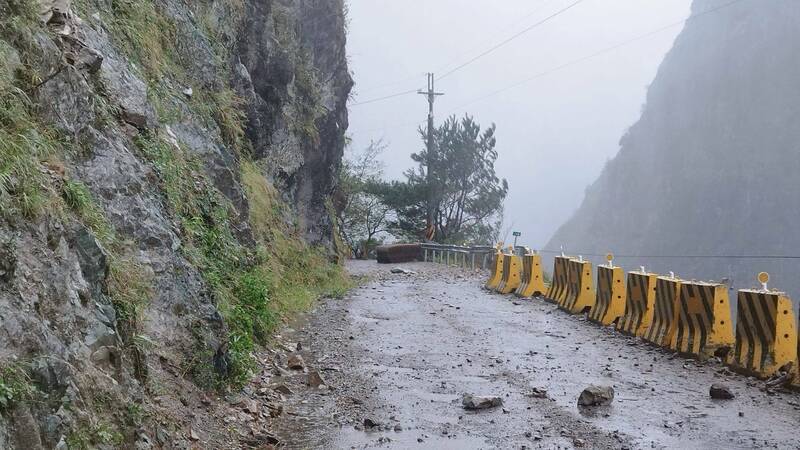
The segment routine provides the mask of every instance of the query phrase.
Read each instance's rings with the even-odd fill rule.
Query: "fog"
[[[618,152],[620,138],[639,117],[649,83],[683,25],[677,25],[591,58],[597,53],[688,18],[691,0],[644,2],[639,0],[586,0],[437,83],[436,89],[446,94],[436,102],[437,125],[448,115],[469,113],[485,126],[496,122],[499,154],[497,173],[509,181],[504,228],[523,232],[521,242],[539,249],[579,206],[587,186],[597,178],[606,162]],[[356,83],[352,104],[424,87],[426,72],[444,73],[511,36],[575,2],[571,0],[506,0],[499,2],[468,0],[350,0],[348,43],[351,66]],[[412,164],[409,155],[423,147],[416,128],[426,119],[427,103],[421,95],[408,94],[372,103],[350,106],[350,133],[353,149],[363,148],[373,139],[383,139],[390,145],[383,157],[387,177],[398,178]],[[530,81],[493,96],[486,95],[540,75]]]

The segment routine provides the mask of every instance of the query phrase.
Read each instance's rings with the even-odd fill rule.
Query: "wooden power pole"
[[[417,94],[426,95],[429,105],[429,109],[427,129],[427,170],[426,174],[427,188],[427,215],[426,238],[428,241],[433,240],[435,232],[435,202],[436,196],[434,190],[433,176],[432,176],[435,163],[435,148],[433,135],[434,131],[434,106],[435,98],[445,94],[435,92],[435,79],[433,73],[427,73],[428,87],[427,91],[419,90]]]

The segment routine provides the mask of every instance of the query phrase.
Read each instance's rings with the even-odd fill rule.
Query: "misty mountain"
[[[604,254],[609,251],[619,255],[615,262],[629,270],[645,264],[648,269],[664,273],[671,271],[686,279],[730,279],[734,288],[754,287],[756,273],[765,269],[772,274],[771,286],[800,297],[799,261],[788,259],[732,258],[727,256],[800,255],[800,235],[795,228],[800,221],[800,74],[800,3],[790,0],[757,1],[695,0],[692,6],[693,19],[688,21],[661,65],[649,91],[640,118],[621,139],[619,155],[609,161],[596,182],[587,188],[585,199],[571,219],[561,226],[547,246],[551,250],[563,245],[568,254]],[[717,258],[679,257],[675,256],[725,256]],[[574,162],[565,162],[562,170],[567,171]]]

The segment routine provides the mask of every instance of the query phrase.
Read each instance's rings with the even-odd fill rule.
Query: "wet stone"
[[[605,406],[611,404],[615,395],[613,387],[607,386],[590,385],[582,391],[578,399],[578,405],[587,407],[596,406]]]
[[[370,417],[363,419],[363,425],[365,429],[371,429],[382,426],[381,425],[381,423],[375,419],[373,418],[368,418]]]
[[[281,384],[274,387],[274,391],[287,396],[293,395],[294,393],[291,389],[284,384]]]
[[[462,405],[465,410],[479,410],[493,408],[502,406],[503,402],[500,397],[482,396],[476,396],[469,394],[465,394],[462,399]]]
[[[324,385],[326,385],[325,381],[322,377],[318,371],[310,371],[307,377],[307,385],[313,388],[319,388]]]
[[[293,354],[289,356],[287,364],[288,368],[294,370],[304,370],[305,366],[304,360],[301,355],[297,354]]]
[[[729,400],[735,398],[735,396],[728,386],[720,383],[713,383],[709,390],[710,397],[714,399]]]

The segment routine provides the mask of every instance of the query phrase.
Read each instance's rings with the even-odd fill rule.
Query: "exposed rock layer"
[[[204,430],[204,413],[186,407],[198,390],[190,368],[203,364],[223,377],[230,366],[228,328],[212,288],[210,269],[194,264],[186,248],[187,224],[163,185],[170,160],[160,161],[146,144],[154,140],[202,167],[188,180],[176,180],[209,199],[213,214],[226,209],[235,244],[255,255],[257,239],[250,224],[250,200],[241,180],[244,154],[295,210],[283,220],[310,244],[334,250],[334,229],[327,206],[342,155],[347,124],[346,100],[352,85],[345,56],[345,20],[342,0],[206,1],[150,0],[42,0],[39,20],[6,22],[31,2],[0,0],[0,75],[36,73],[28,93],[40,127],[56,132],[65,149],[42,162],[43,191],[58,196],[68,182],[84,185],[123,250],[106,248],[103,237],[72,215],[48,209],[31,217],[0,217],[0,359],[4,367],[23,366],[27,374],[14,377],[15,382],[36,387],[36,403],[13,402],[14,410],[0,409],[0,448],[80,448],[84,446],[139,448],[188,448],[197,428],[205,434],[224,430]],[[137,267],[137,276],[146,281],[149,300],[142,304],[141,319],[135,330],[127,325],[114,298],[114,282],[132,274],[114,272],[114,267]],[[12,374],[0,371],[0,381],[11,384]],[[240,114],[244,124],[244,137],[236,134]],[[214,222],[218,218],[201,216],[191,220]],[[208,448],[223,448],[209,436]],[[131,265],[119,265],[123,256]]]

